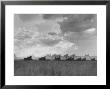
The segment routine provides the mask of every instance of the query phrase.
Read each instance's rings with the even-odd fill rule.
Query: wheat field
[[[20,60],[18,61],[14,61],[14,75],[17,76],[96,76],[97,74],[97,61],[42,61],[32,60],[28,61]]]

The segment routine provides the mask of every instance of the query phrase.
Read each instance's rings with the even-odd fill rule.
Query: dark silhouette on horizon
[[[63,56],[62,57],[59,53],[59,55],[55,54],[53,55],[48,55],[41,57],[38,58],[39,61],[50,61],[48,60],[53,61],[89,61],[87,60],[92,61],[96,61],[96,56],[89,56],[89,54],[84,56],[76,56],[75,54],[71,55],[66,54]],[[32,57],[33,56],[28,56],[30,57],[24,58],[24,60],[29,61],[29,60],[33,60]],[[16,57],[16,55],[13,56]]]
[[[44,57],[40,57],[39,60],[44,61],[46,60],[45,55]]]
[[[29,57],[23,59],[26,60],[33,60],[31,55],[30,57],[29,55]]]

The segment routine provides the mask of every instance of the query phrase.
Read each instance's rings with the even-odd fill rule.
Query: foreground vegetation
[[[97,61],[42,61],[32,60],[28,61],[20,60],[19,61],[15,60],[14,63],[14,75],[17,76],[96,76],[97,74]]]

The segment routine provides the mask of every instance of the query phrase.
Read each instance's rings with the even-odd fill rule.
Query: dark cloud
[[[51,19],[54,19],[64,16],[61,14],[44,14],[43,17],[45,19],[49,19],[47,20]]]
[[[57,23],[61,24],[60,25],[60,27],[63,33],[68,32],[80,32],[90,28],[96,28],[97,26],[97,20],[96,22],[97,19],[96,14],[44,14],[43,17],[45,19],[52,20],[61,19],[59,18],[64,18],[63,21]]]
[[[58,35],[54,32],[50,32],[47,34],[52,35]]]
[[[53,46],[57,44],[61,41],[60,39],[56,40],[46,39],[41,39],[40,41],[42,45],[47,46]]]
[[[67,35],[64,35],[64,39],[70,41],[71,42],[75,42],[83,40],[88,40],[97,36],[97,35],[96,31],[88,33],[84,32],[70,32],[65,34]],[[95,37],[95,39],[96,39],[96,38]]]
[[[96,15],[90,15],[92,14],[88,15],[87,14],[85,15],[82,14],[78,15],[72,15],[74,16],[70,15],[69,15],[68,19],[64,20],[63,22],[59,23],[60,25],[61,30],[65,33],[66,32],[80,32],[85,30],[91,28],[95,27],[96,29]]]

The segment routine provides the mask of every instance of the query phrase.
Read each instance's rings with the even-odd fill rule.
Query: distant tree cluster
[[[96,61],[96,56],[89,56],[89,54],[84,56],[76,56],[75,54],[71,55],[66,54],[62,56],[60,55],[55,54],[53,55],[48,55],[50,54],[47,55],[43,57],[38,58],[39,61],[49,61],[47,60],[56,61],[64,61],[62,60],[67,61],[88,61],[86,60],[92,61]],[[23,59],[26,60],[33,60],[31,55],[30,57],[29,55],[29,57]]]

